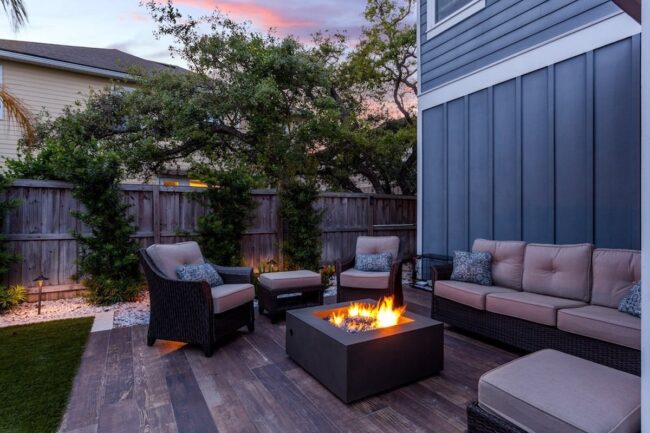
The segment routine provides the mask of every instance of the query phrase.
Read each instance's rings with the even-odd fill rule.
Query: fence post
[[[367,209],[368,223],[368,227],[367,229],[369,237],[374,235],[374,216],[375,204],[375,200],[373,196],[369,194],[368,197]]]
[[[153,219],[152,223],[153,235],[153,243],[156,244],[160,243],[161,239],[161,234],[160,211],[160,185],[154,185],[152,192],[152,203]]]

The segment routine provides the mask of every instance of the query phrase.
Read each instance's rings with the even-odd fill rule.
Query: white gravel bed
[[[37,314],[37,302],[24,303],[4,314],[0,314],[0,327],[3,327],[56,320],[93,316],[101,312],[114,312],[113,327],[117,328],[144,324],[148,324],[149,318],[149,301],[148,294],[144,294],[140,301],[121,303],[106,307],[101,307],[90,304],[83,298],[79,297],[52,301],[42,301],[41,315]]]

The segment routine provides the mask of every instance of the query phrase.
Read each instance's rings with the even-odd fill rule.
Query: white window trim
[[[486,0],[474,0],[461,8],[449,16],[438,22],[435,20],[436,0],[427,0],[427,38],[431,38],[443,32],[456,25],[470,16],[485,8],[486,4]]]

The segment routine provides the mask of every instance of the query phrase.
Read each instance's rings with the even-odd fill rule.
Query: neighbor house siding
[[[91,88],[100,89],[112,83],[109,79],[21,63],[8,61],[1,61],[2,69],[2,81],[7,90],[20,99],[31,111],[36,116],[45,111],[54,117],[58,116],[66,106],[72,105],[77,101],[83,101],[87,96]],[[3,117],[0,121],[0,157],[15,157],[17,148],[17,143],[22,134],[19,128],[3,112]]]
[[[535,46],[621,11],[613,2],[606,0],[487,0],[486,7],[448,30],[431,38],[427,38],[427,0],[421,0],[420,11],[420,43],[421,91],[425,92]]]
[[[519,239],[531,242],[558,243],[592,242],[599,247],[640,249],[640,36],[637,35],[422,111],[422,252],[450,254],[459,249],[469,249],[474,238]]]

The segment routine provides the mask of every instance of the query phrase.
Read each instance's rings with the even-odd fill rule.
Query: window
[[[448,17],[456,12],[473,1],[474,0],[435,0],[435,17],[436,23]]]
[[[486,0],[427,0],[427,37],[431,38],[441,33],[459,23],[473,14],[481,10],[485,7]]]

